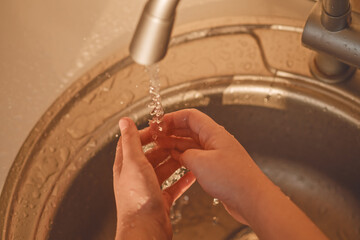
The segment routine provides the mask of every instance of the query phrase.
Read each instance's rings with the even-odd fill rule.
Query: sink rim
[[[72,107],[70,106],[83,97],[93,89],[99,86],[102,82],[108,78],[107,74],[116,72],[133,64],[129,57],[125,57],[118,61],[114,58],[110,63],[111,66],[97,76],[95,76],[91,79],[84,77],[77,81],[66,91],[56,101],[45,113],[33,129],[23,145],[16,158],[8,176],[1,195],[0,202],[0,213],[6,217],[0,219],[0,228],[2,228],[2,234],[4,238],[8,236],[9,222],[11,222],[12,208],[13,204],[19,204],[12,200],[17,198],[18,190],[24,180],[20,176],[28,177],[27,169],[25,170],[26,163],[32,156],[34,151],[38,151],[38,142],[46,146],[46,138],[49,131],[60,124],[60,120],[63,116]],[[274,83],[274,81],[280,81],[291,78],[296,80],[296,84],[307,86],[318,90],[322,93],[333,99],[337,99],[343,106],[348,106],[348,109],[357,109],[356,113],[360,114],[360,98],[350,93],[343,89],[339,89],[337,86],[321,83],[309,77],[289,73],[278,69],[275,73],[277,77],[260,76],[267,78],[267,83]],[[137,106],[142,104],[148,100],[146,98],[113,116],[112,118],[118,118],[127,114]],[[258,76],[218,76],[224,79],[231,81],[238,79],[256,77]],[[198,40],[200,38],[183,38],[187,35],[181,35],[183,42],[177,44],[181,44],[190,41]],[[208,36],[199,34],[200,37],[213,37],[217,34]],[[360,116],[356,114],[355,119],[360,123]],[[169,93],[169,89],[163,91],[164,96]],[[183,83],[186,85],[189,83]]]

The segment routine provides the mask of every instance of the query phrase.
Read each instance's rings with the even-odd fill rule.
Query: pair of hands
[[[222,127],[216,123],[209,117],[198,111],[192,110],[184,110],[165,115],[161,124],[163,131],[159,133],[156,124],[138,132],[132,120],[125,118],[120,120],[119,125],[122,135],[118,143],[113,171],[114,177],[114,189],[117,207],[118,222],[117,227],[117,237],[126,239],[126,236],[136,236],[140,239],[171,239],[172,233],[169,213],[172,203],[195,182],[195,175],[203,188],[211,195],[221,200],[230,209],[235,209],[236,200],[233,196],[233,186],[239,183],[231,183],[228,177],[234,174],[239,174],[238,170],[244,168],[250,168],[254,163],[238,142]],[[159,190],[161,183],[165,180],[177,169],[183,165],[191,170],[176,183],[163,191]],[[158,135],[156,147],[144,153],[141,147],[153,141],[152,136],[154,132]],[[246,222],[241,216],[233,211],[233,216],[242,222]],[[145,227],[144,231],[139,231],[139,226]]]
[[[116,239],[172,239],[172,230],[169,215],[170,208],[173,202],[193,184],[196,178],[205,191],[222,202],[229,213],[238,221],[251,226],[260,239],[327,239],[305,214],[284,195],[261,171],[238,141],[221,126],[216,123],[208,116],[194,109],[188,109],[164,115],[161,125],[163,132],[157,130],[157,124],[138,132],[132,120],[125,118],[120,120],[119,125],[122,136],[118,143],[113,171],[114,179],[114,188],[117,210],[117,228]],[[186,166],[190,171],[172,186],[162,191],[159,185],[181,166]],[[153,141],[152,136],[153,132],[157,134],[156,147],[144,153],[141,147]]]

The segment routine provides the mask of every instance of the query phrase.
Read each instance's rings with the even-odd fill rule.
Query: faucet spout
[[[179,0],[149,0],[145,6],[137,26],[130,45],[130,54],[134,61],[142,65],[150,65],[159,61],[165,57],[168,47],[175,18],[176,10]]]

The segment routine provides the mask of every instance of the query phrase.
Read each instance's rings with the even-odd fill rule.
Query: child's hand
[[[193,173],[204,190],[212,196],[221,200],[230,214],[239,221],[251,226],[260,239],[268,239],[272,240],[285,239],[299,240],[304,239],[312,239],[323,240],[327,239],[324,235],[298,207],[275,185],[264,174],[237,140],[221,126],[216,123],[208,116],[194,109],[187,109],[165,115],[162,122],[163,133],[159,133],[158,143],[162,148],[170,150],[172,156]]]
[[[117,210],[117,230],[116,239],[172,239],[172,230],[169,215],[170,208],[172,204],[195,180],[194,176],[190,173],[186,174],[182,179],[172,186],[161,192],[160,184],[172,174],[180,165],[178,162],[171,158],[159,166],[169,155],[169,151],[158,147],[151,150],[144,154],[142,146],[152,141],[149,128],[143,130],[139,133],[133,121],[127,118],[120,120],[119,124],[122,135],[118,143],[113,171],[114,190]]]

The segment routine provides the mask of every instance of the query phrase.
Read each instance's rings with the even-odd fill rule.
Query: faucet
[[[165,57],[170,39],[175,17],[176,8],[180,0],[149,0],[145,6],[132,39],[130,46],[130,54],[134,61],[142,65],[150,65],[159,61]]]
[[[333,83],[340,82],[350,78],[356,70],[356,68],[360,68],[360,13],[352,12],[349,0],[322,0],[317,3],[312,10],[305,25],[302,36],[302,41],[303,45],[317,52],[310,63],[310,68],[313,75],[324,82]]]
[[[360,67],[360,14],[351,12],[349,0],[320,0],[313,9],[308,19],[303,32],[302,41],[305,46],[319,52],[316,56],[310,67],[314,75],[320,79],[329,82],[336,82],[344,80],[352,76],[356,69]],[[175,18],[176,8],[180,0],[149,0],[145,6],[130,45],[130,54],[134,61],[143,65],[151,65],[163,59],[166,54]]]

